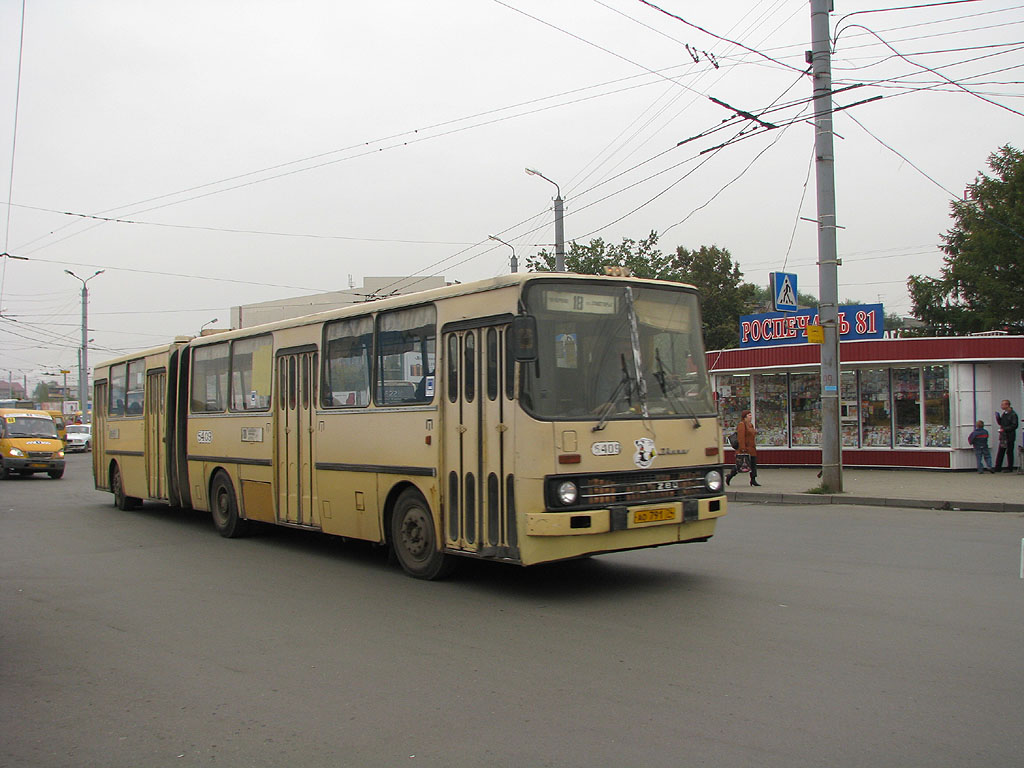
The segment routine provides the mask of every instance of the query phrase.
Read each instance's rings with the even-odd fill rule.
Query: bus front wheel
[[[211,485],[211,509],[213,521],[217,532],[225,538],[237,538],[247,535],[249,531],[249,522],[239,517],[237,501],[231,481],[224,473],[220,472],[215,477]]]
[[[433,519],[427,503],[417,491],[408,489],[399,496],[392,515],[390,529],[392,550],[404,570],[413,577],[430,580],[444,577],[450,573],[454,564],[453,559],[442,552],[438,546]]]

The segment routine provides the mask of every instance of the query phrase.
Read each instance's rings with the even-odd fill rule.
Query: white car
[[[68,452],[81,451],[87,451],[91,450],[91,424],[68,424],[66,427],[66,441],[65,450]]]

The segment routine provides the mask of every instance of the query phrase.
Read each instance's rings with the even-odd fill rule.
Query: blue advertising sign
[[[740,316],[740,347],[745,348],[807,343],[807,325],[818,325],[818,309],[802,309],[794,313],[774,312]],[[839,331],[841,340],[883,339],[884,312],[882,304],[840,306],[839,311]]]
[[[797,289],[797,277],[795,273],[774,272],[769,275],[774,309],[779,312],[796,312],[798,308]]]

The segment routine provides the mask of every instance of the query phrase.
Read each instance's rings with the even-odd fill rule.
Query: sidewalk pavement
[[[821,467],[793,468],[758,467],[758,481],[762,487],[750,487],[748,474],[737,475],[726,489],[730,501],[797,504],[835,504],[973,510],[1024,514],[1024,474],[1003,472],[994,474],[979,474],[975,471],[903,470],[844,468],[843,475],[844,492],[840,494],[811,494],[808,490],[820,486],[821,480],[816,476]]]

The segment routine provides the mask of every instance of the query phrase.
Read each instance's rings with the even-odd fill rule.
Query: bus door
[[[147,480],[147,497],[153,499],[167,499],[166,454],[166,444],[164,438],[164,430],[166,423],[166,394],[167,372],[165,368],[147,372],[144,415],[145,429],[145,457]]]
[[[277,394],[275,411],[276,433],[274,462],[277,506],[277,522],[285,524],[320,528],[315,508],[314,469],[315,463],[313,452],[318,355],[315,346],[281,350],[276,359]]]
[[[504,352],[508,325],[496,323],[482,327],[463,328],[452,325],[444,330],[445,378],[443,386],[444,407],[445,535],[447,549],[473,552],[492,557],[515,556],[515,521],[509,510],[506,478],[511,469],[511,437],[508,428],[513,412],[504,387],[506,358]]]
[[[95,487],[107,489],[109,485],[104,465],[107,458],[105,454],[105,445],[107,432],[108,384],[107,379],[94,383],[93,402],[91,421],[92,461]]]

